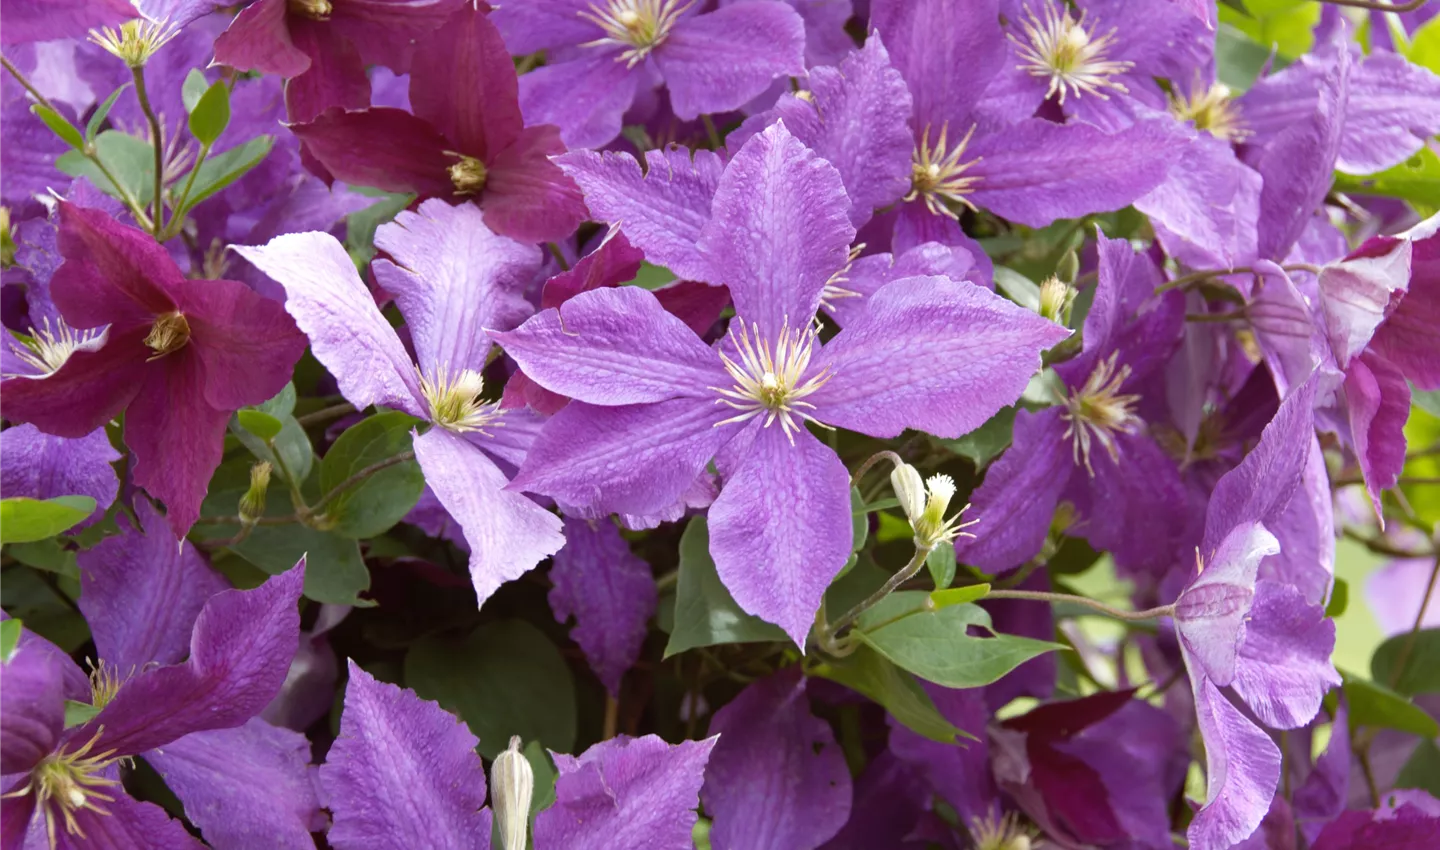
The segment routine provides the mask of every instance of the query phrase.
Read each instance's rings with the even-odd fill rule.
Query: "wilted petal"
[[[1266,734],[1243,716],[1209,680],[1192,670],[1191,678],[1195,693],[1197,719],[1206,750],[1207,784],[1206,803],[1194,817],[1187,832],[1192,847],[1198,850],[1221,850],[1232,846],[1255,831],[1269,809],[1279,783],[1281,759],[1279,750]]]
[[[828,278],[845,266],[855,231],[845,215],[849,205],[839,173],[790,134],[780,123],[751,138],[727,165],[714,198],[712,218],[703,228],[698,245],[713,269],[709,282],[723,284],[730,289],[738,318],[758,326],[761,339],[777,339],[783,327],[804,328],[815,313]]]
[[[83,741],[100,732],[95,751],[115,750],[118,756],[133,755],[160,747],[192,732],[240,726],[261,711],[280,689],[298,644],[299,620],[297,605],[303,581],[304,559],[295,568],[250,591],[228,590],[209,599],[197,620],[191,639],[189,659],[185,663],[148,670],[128,680],[105,708],[74,736]]]
[[[735,426],[715,427],[734,412],[707,399],[680,398],[656,403],[606,408],[573,401],[549,421],[512,482],[511,488],[546,495],[566,504],[608,513],[647,515],[670,509],[694,483],[719,448],[735,433]]]
[[[145,498],[136,498],[135,507],[140,526],[130,529],[128,519],[119,518],[122,533],[105,539],[91,549],[78,553],[82,592],[79,605],[91,629],[99,658],[122,678],[139,673],[150,664],[169,665],[181,662],[190,651],[190,638],[196,620],[209,598],[231,587],[187,540],[177,544],[161,514]]]
[[[185,807],[186,815],[201,831],[206,840],[216,848],[268,847],[277,850],[309,850],[315,845],[310,833],[326,823],[317,794],[318,779],[310,765],[310,744],[302,734],[273,726],[255,717],[240,727],[193,733],[143,755],[146,762],[158,772]]]
[[[720,736],[711,756],[702,793],[706,808],[715,818],[710,836],[714,850],[813,850],[835,835],[850,816],[852,791],[850,775],[829,724],[811,714],[804,679],[794,666],[753,684],[713,715],[709,732]]]
[[[685,741],[673,746],[652,734],[635,739],[623,735],[598,743],[577,758],[559,753],[553,754],[558,772],[555,804],[536,815],[534,840],[537,846],[583,850],[604,850],[621,847],[637,850],[667,850],[689,846],[707,761],[717,740]]]
[[[630,108],[637,88],[643,81],[644,69],[631,69],[612,52],[605,51],[552,65],[545,65],[526,74],[519,81],[520,102],[527,122],[532,125],[551,124],[559,127],[564,144],[572,148],[592,148],[604,145],[620,134],[624,112]],[[591,27],[597,36],[602,34],[598,27]]]
[[[100,517],[115,499],[119,482],[111,463],[121,458],[111,445],[104,429],[98,429],[78,439],[66,439],[45,434],[28,423],[7,429],[0,436],[0,493],[4,498],[23,497],[45,499],[68,495],[88,496],[96,500],[96,510],[80,527],[88,525]]]
[[[416,212],[403,211],[375,232],[375,246],[394,260],[378,260],[372,265],[379,285],[394,296],[410,334],[422,374],[453,376],[463,369],[483,370],[491,345],[484,330],[515,328],[533,309],[520,293],[539,269],[540,250],[495,234],[486,225],[480,210],[469,204],[453,206],[437,198],[422,203]]]
[[[1407,240],[1386,238],[1340,261],[1324,266],[1318,275],[1321,311],[1324,317],[1330,346],[1339,367],[1344,369],[1365,349],[1391,309],[1391,302],[1403,298],[1410,283],[1412,244]]]
[[[709,151],[670,148],[645,152],[646,169],[643,175],[636,159],[623,152],[572,151],[558,161],[583,189],[592,217],[621,227],[627,238],[644,252],[647,260],[668,269],[681,278],[709,280],[714,276],[696,244],[711,213],[711,205],[724,167],[718,156]]]
[[[953,439],[969,432],[1018,399],[1032,374],[1039,369],[1041,352],[1069,336],[1070,331],[973,284],[934,277],[905,279],[888,284],[868,299],[869,306],[821,350],[817,368],[830,367],[834,377],[809,399],[820,421],[882,438],[896,437],[908,427]]]
[[[379,682],[351,661],[339,736],[319,773],[334,820],[326,838],[339,850],[371,850],[376,847],[489,849],[492,813],[483,809],[487,789],[483,766],[474,748],[479,742],[465,724],[438,706],[396,686]]]
[[[718,356],[676,317],[665,311],[652,293],[638,287],[621,286],[584,292],[554,309],[541,312],[514,331],[493,335],[530,378],[551,391],[589,403],[609,406],[661,401],[674,398],[715,398],[714,386],[728,387],[733,382],[725,372]]]
[[[398,408],[417,416],[424,416],[415,368],[389,323],[385,320],[342,245],[334,237],[321,233],[283,234],[261,247],[236,246],[232,249],[287,289],[286,309],[309,338],[315,357],[333,373],[345,398],[360,409],[376,404]]]
[[[710,509],[710,548],[719,576],[743,610],[780,626],[802,649],[824,592],[850,555],[849,473],[834,451],[820,442],[802,426],[790,441],[778,423],[766,428],[758,417],[747,429],[754,431],[753,441]]]
[[[621,677],[637,660],[647,632],[647,622],[657,606],[657,590],[649,564],[634,555],[614,524],[606,520],[566,519],[564,525],[565,545],[555,556],[549,575],[554,585],[547,598],[558,621],[564,623],[571,615],[577,621],[571,636],[579,643],[593,669],[612,696],[619,694]]]
[[[1278,542],[1263,526],[1253,522],[1238,525],[1212,550],[1208,551],[1199,573],[1176,599],[1174,617],[1181,644],[1191,654],[1190,666],[1222,686],[1231,684],[1235,680],[1240,640],[1252,607],[1259,564],[1263,558],[1278,552]]]
[[[1372,347],[1402,371],[1407,378],[1423,391],[1440,389],[1440,322],[1440,234],[1440,215],[1435,215],[1403,234],[1413,242],[1411,284],[1406,296],[1377,332]]]
[[[447,169],[458,160],[444,153],[454,145],[427,122],[405,111],[386,107],[352,111],[331,107],[307,123],[291,125],[291,129],[315,158],[337,179],[353,185],[370,186],[392,192],[414,192],[423,197],[450,197],[455,189]]]

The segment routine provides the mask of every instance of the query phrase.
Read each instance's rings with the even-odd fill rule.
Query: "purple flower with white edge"
[[[169,765],[219,759],[246,761],[245,774],[269,782],[295,777],[295,762],[284,758],[285,747],[293,751],[300,736],[260,724],[265,730],[251,733],[249,724],[279,690],[297,645],[304,562],[252,591],[226,590],[218,575],[197,583],[196,569],[209,570],[193,549],[176,549],[161,518],[151,509],[144,538],[122,536],[104,551],[97,547],[82,567],[85,607],[103,663],[92,674],[89,699],[98,710],[87,722],[64,730],[41,719],[54,734],[24,762],[6,759],[5,818],[8,829],[30,825],[54,845],[79,839],[122,846],[200,847],[181,826],[153,804],[136,802],[119,786],[119,761],[140,754],[165,774]],[[187,811],[223,847],[257,846],[224,839],[245,828],[223,822],[237,811],[223,804],[225,783],[235,777],[228,771],[191,771],[172,779],[172,789],[183,799],[202,804]],[[274,799],[262,799],[279,784],[250,793],[251,808],[240,807],[251,826],[279,827],[288,811],[307,808],[294,785]],[[158,567],[166,580],[150,585],[131,574],[141,553],[165,559]],[[312,823],[294,823],[287,839],[282,828],[269,833],[267,846],[300,847]],[[15,725],[51,709],[38,701],[22,706],[23,718],[4,717],[7,742]],[[68,680],[83,673],[57,650],[55,674]],[[303,759],[299,763],[300,791],[307,788]],[[224,743],[203,737],[225,729]],[[311,790],[309,812],[319,813]]]
[[[713,850],[814,850],[839,832],[849,818],[852,807],[851,777],[829,723],[811,714],[805,679],[798,667],[790,667],[753,684],[714,714],[709,731],[719,737],[711,757],[702,796],[713,821],[710,837]]]
[[[1197,718],[1206,749],[1209,777],[1206,802],[1189,827],[1190,844],[1200,850],[1227,848],[1254,832],[1268,811],[1279,780],[1281,755],[1272,740],[1233,705],[1220,689],[1231,688],[1260,722],[1272,728],[1288,729],[1302,727],[1314,717],[1327,690],[1341,682],[1329,659],[1334,645],[1334,624],[1294,586],[1256,578],[1262,559],[1279,551],[1279,544],[1267,525],[1274,523],[1298,491],[1310,449],[1315,383],[1313,378],[1293,390],[1264,431],[1257,447],[1217,484],[1207,511],[1204,539],[1197,552],[1197,572],[1174,602],[1174,623],[1195,697]]]
[[[535,316],[515,331],[494,335],[533,381],[575,400],[548,422],[511,486],[601,511],[646,514],[674,505],[714,458],[725,485],[710,511],[711,551],[721,578],[744,610],[780,625],[802,647],[823,592],[849,556],[849,475],[834,452],[809,433],[806,422],[890,438],[910,427],[958,438],[1019,397],[1042,352],[1069,332],[972,284],[919,276],[889,283],[869,299],[868,310],[822,348],[811,325],[828,280],[846,264],[854,231],[846,216],[847,200],[837,172],[777,124],[751,139],[726,167],[698,241],[700,262],[720,271],[737,308],[727,338],[713,349],[664,309],[650,292],[634,287],[590,291]],[[925,340],[924,357],[915,355],[914,340]]]
[[[234,247],[235,251],[287,289],[286,309],[310,338],[314,354],[337,379],[342,394],[359,409],[377,404],[405,411],[432,425],[413,440],[416,456],[436,497],[462,528],[469,546],[471,578],[481,605],[502,584],[523,574],[562,546],[559,518],[519,493],[506,490],[506,468],[518,466],[534,436],[535,417],[522,410],[503,411],[482,399],[482,371],[492,346],[484,329],[513,327],[533,309],[520,294],[540,265],[540,250],[493,234],[485,225],[479,208],[431,199],[376,230],[376,246],[394,259],[377,261],[373,267],[380,286],[393,295],[409,329],[418,361],[414,361],[377,306],[340,242],[326,233],[281,235],[262,247]]]
[[[639,93],[663,82],[676,116],[684,120],[737,109],[769,88],[775,77],[804,76],[805,23],[789,5],[773,0],[744,0],[704,13],[682,0],[533,0],[499,5],[493,17],[513,55],[547,51],[550,63],[520,77],[520,100],[528,122],[560,126],[563,141],[572,148],[600,147],[619,135],[623,116]]]
[[[1072,504],[1077,520],[1070,533],[1087,538],[1096,548],[1112,550],[1121,567],[1162,570],[1172,563],[1171,544],[1179,528],[1183,491],[1176,466],[1147,432],[1139,411],[1140,387],[1162,367],[1179,344],[1183,328],[1184,296],[1176,292],[1154,295],[1162,277],[1152,261],[1125,242],[1099,235],[1098,282],[1093,304],[1086,317],[1081,355],[1055,367],[1061,383],[1061,404],[1038,412],[1018,411],[1012,447],[988,470],[984,482],[972,497],[973,537],[957,540],[956,555],[962,561],[994,573],[1019,566],[1042,550],[1057,505],[1062,499]]]

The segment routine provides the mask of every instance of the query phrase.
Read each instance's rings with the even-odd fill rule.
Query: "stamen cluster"
[[[1128,94],[1127,86],[1111,77],[1123,74],[1133,66],[1132,62],[1106,59],[1106,55],[1115,42],[1115,29],[1098,36],[1092,35],[1098,27],[1098,20],[1092,20],[1090,29],[1086,27],[1087,12],[1082,11],[1077,19],[1066,6],[1043,2],[1043,20],[1028,5],[1019,24],[1026,37],[1022,40],[1013,33],[1006,34],[1023,61],[1017,68],[1034,76],[1050,79],[1046,98],[1057,95],[1062,105],[1068,95],[1077,97],[1088,93],[1103,100],[1109,98],[1106,89]]]
[[[501,414],[498,409],[498,403],[487,403],[480,399],[483,388],[483,378],[476,370],[465,369],[453,374],[447,366],[441,366],[429,375],[420,374],[420,389],[429,406],[430,419],[437,425],[455,433],[476,432],[488,435],[485,428],[498,425]]]
[[[633,67],[644,59],[664,41],[680,16],[694,4],[694,0],[681,6],[680,0],[610,0],[602,5],[592,5],[589,11],[580,11],[580,16],[595,23],[605,31],[606,36],[581,46],[619,46],[625,48],[617,60],[627,62],[627,67]]]
[[[1092,478],[1091,451],[1092,441],[1100,444],[1114,461],[1118,458],[1118,450],[1113,436],[1117,433],[1135,434],[1142,422],[1132,410],[1139,399],[1138,395],[1121,393],[1120,389],[1129,378],[1132,369],[1127,365],[1116,369],[1117,351],[1098,364],[1080,389],[1071,393],[1063,402],[1065,409],[1060,416],[1070,424],[1064,436],[1073,441],[1073,456],[1076,463],[1083,463]]]
[[[964,173],[982,160],[978,158],[964,161],[965,150],[975,131],[974,124],[953,148],[948,147],[948,123],[941,127],[934,145],[930,144],[931,128],[927,125],[921,140],[912,153],[912,188],[903,200],[912,201],[922,197],[931,214],[954,217],[958,214],[946,203],[961,205],[975,211],[977,207],[967,198],[981,178],[975,175],[968,176]]]
[[[747,421],[763,414],[765,428],[778,421],[792,444],[794,434],[801,426],[799,420],[806,420],[828,428],[802,409],[814,409],[814,405],[802,400],[824,386],[832,376],[828,367],[806,377],[816,344],[814,328],[796,329],[783,327],[774,346],[761,337],[758,326],[752,324],[748,330],[739,317],[731,325],[727,339],[739,356],[738,364],[722,348],[720,354],[725,367],[736,383],[731,389],[710,387],[723,397],[716,401],[741,411],[740,415],[724,420],[716,425]]]

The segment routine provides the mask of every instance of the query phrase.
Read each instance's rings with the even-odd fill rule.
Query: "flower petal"
[[[20,646],[11,659],[0,666],[0,717],[4,718],[0,730],[0,774],[9,775],[28,772],[43,758],[54,750],[63,728],[64,716],[64,683],[58,659],[40,648]]]
[[[605,145],[619,135],[624,114],[630,107],[643,77],[643,71],[630,69],[615,53],[606,51],[538,68],[524,75],[519,82],[520,103],[528,124],[551,124],[560,128],[563,142],[571,148],[592,148]]]
[[[51,297],[70,326],[85,329],[112,325],[112,333],[150,324],[154,316],[174,310],[175,303],[168,289],[185,278],[168,254],[149,234],[115,220],[103,211],[80,207],[64,200],[59,205],[59,249],[66,260],[51,280]]]
[[[596,39],[603,34],[597,25],[580,14],[590,10],[591,0],[532,0],[522,4],[502,4],[492,13],[495,24],[500,30],[511,53],[518,56],[544,50],[571,46]]]
[[[335,821],[326,837],[337,850],[368,850],[375,847],[424,847],[489,848],[491,812],[482,809],[487,794],[484,768],[474,748],[479,742],[465,724],[433,702],[420,699],[414,692],[378,681],[351,660],[339,735],[319,773]]]
[[[97,429],[80,438],[68,439],[47,435],[28,423],[0,431],[0,498],[27,497],[43,500],[66,495],[80,495],[95,498],[96,507],[90,518],[80,524],[83,528],[98,519],[115,500],[119,486],[119,480],[111,464],[122,457],[111,445],[104,429]]]
[[[471,204],[452,205],[435,198],[421,204],[416,212],[403,211],[375,232],[375,246],[394,260],[377,260],[372,266],[380,287],[393,295],[410,332],[419,365],[424,374],[456,373],[461,369],[483,370],[492,344],[485,336],[485,329],[516,327],[533,309],[521,294],[539,269],[540,250],[495,234],[487,227],[481,212]]]
[[[246,71],[257,71],[289,78],[299,76],[310,68],[311,58],[297,47],[291,39],[287,19],[287,0],[260,0],[239,13],[215,42],[215,63]]]
[[[766,428],[758,417],[748,428],[754,438],[710,509],[710,549],[720,578],[742,609],[782,627],[802,651],[826,588],[843,567],[850,553],[849,473],[833,450],[821,443],[802,426],[789,440],[777,422]]]
[[[713,386],[727,387],[733,382],[725,372],[718,356],[679,319],[664,310],[652,293],[638,287],[623,286],[582,292],[559,307],[539,313],[516,330],[493,335],[530,378],[547,389],[588,403],[609,406],[661,401],[674,398],[717,398]]]
[[[226,280],[184,280],[172,287],[178,309],[185,315],[191,330],[191,344],[205,366],[204,400],[213,408],[225,411],[262,403],[275,395],[290,381],[295,365],[307,348],[307,340],[280,304],[259,295],[242,283]]]
[[[410,101],[415,115],[427,122],[454,145],[456,151],[488,162],[499,152],[512,144],[523,128],[514,64],[496,27],[486,12],[466,2],[438,28],[426,35],[422,49],[416,50],[410,69]]]
[[[138,801],[117,787],[113,802],[100,803],[98,808],[84,808],[73,811],[77,833],[73,836],[63,827],[57,827],[55,850],[87,850],[98,847],[120,850],[150,850],[159,846],[172,850],[205,850],[205,845],[190,835],[182,821],[170,817],[163,808],[153,803]],[[38,846],[44,846],[43,830],[40,830],[41,842]]]
[[[346,111],[336,108],[327,109],[309,122],[291,125],[291,129],[315,158],[337,179],[354,185],[371,186],[391,192],[414,192],[423,197],[451,197],[455,190],[447,169],[458,160],[444,153],[454,144],[427,122],[401,110],[384,106],[356,111]],[[375,144],[382,137],[385,144]]]
[[[870,27],[879,31],[888,46],[894,66],[901,71],[914,98],[914,126],[918,133],[932,126],[937,134],[947,123],[951,134],[962,134],[969,128],[971,112],[992,78],[1000,71],[1006,54],[1006,42],[999,26],[999,12],[997,0],[975,0],[961,5],[943,0],[872,0]]]
[[[1322,699],[1330,688],[1340,685],[1341,679],[1330,660],[1335,642],[1335,622],[1326,617],[1323,606],[1307,603],[1297,588],[1268,581],[1258,581],[1255,598],[1240,646],[1233,685],[1236,692],[1262,723],[1271,728],[1294,729],[1309,723],[1319,712]]]
[[[588,216],[582,194],[574,182],[551,158],[565,152],[558,129],[550,125],[525,128],[512,145],[502,150],[489,165],[489,173],[484,193],[480,200],[488,225],[498,233],[526,243],[559,241],[571,235]]]
[[[783,124],[776,124],[750,139],[728,164],[714,196],[712,217],[702,230],[698,245],[713,269],[709,282],[728,286],[739,318],[759,326],[761,339],[774,340],[783,327],[804,328],[812,320],[827,280],[845,266],[855,231],[847,219],[848,201],[838,172],[790,134]]]
[[[1066,338],[1071,332],[974,284],[937,277],[904,279],[886,285],[868,300],[869,307],[822,348],[817,368],[831,368],[833,377],[808,400],[815,405],[815,415],[824,423],[883,438],[896,437],[908,427],[955,439],[979,427],[1002,408],[1018,400],[1030,378],[1039,369],[1041,352]]]
[[[805,23],[788,4],[742,0],[708,13],[680,18],[666,39],[654,50],[653,61],[665,78],[674,114],[682,120],[692,120],[701,115],[735,110],[765,91],[776,77],[804,76]]]
[[[1261,559],[1279,552],[1278,542],[1262,525],[1252,522],[1235,526],[1214,550],[1209,550],[1198,574],[1176,599],[1174,616],[1176,629],[1182,645],[1189,653],[1188,664],[1206,678],[1222,686],[1230,686],[1236,675],[1239,646],[1254,601],[1256,578]]]
[[[1281,759],[1279,750],[1266,734],[1243,716],[1209,680],[1191,669],[1191,678],[1195,693],[1197,719],[1205,747],[1208,779],[1206,803],[1195,815],[1187,831],[1191,846],[1199,850],[1219,850],[1230,847],[1254,833],[1267,813],[1279,783]]]
[[[309,338],[316,358],[333,373],[345,398],[360,409],[376,404],[398,408],[417,416],[424,416],[415,368],[391,326],[383,317],[345,250],[335,237],[322,233],[284,234],[259,247],[236,246],[232,249],[287,289],[286,309]]]

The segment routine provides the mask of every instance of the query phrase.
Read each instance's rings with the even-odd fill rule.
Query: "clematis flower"
[[[845,265],[854,232],[846,216],[847,200],[837,172],[777,124],[747,142],[725,169],[697,243],[702,263],[718,271],[737,308],[727,338],[711,349],[643,289],[628,287],[588,291],[496,338],[535,383],[575,399],[547,423],[512,485],[597,511],[646,514],[674,505],[714,458],[725,485],[710,511],[711,552],[722,580],[745,610],[778,624],[802,646],[823,592],[848,557],[848,474],[836,455],[809,432],[806,422],[891,438],[908,427],[959,437],[1017,398],[1043,351],[1068,332],[971,284],[920,276],[890,283],[870,298],[868,311],[822,348],[811,325],[827,281]],[[914,340],[925,343],[924,361],[915,359]]]
[[[1287,730],[1305,725],[1315,716],[1326,691],[1341,682],[1329,659],[1334,645],[1334,624],[1294,586],[1257,578],[1260,561],[1280,548],[1268,526],[1278,519],[1299,488],[1309,452],[1315,384],[1313,377],[1291,392],[1251,453],[1218,483],[1207,511],[1204,539],[1197,553],[1197,573],[1176,598],[1173,619],[1195,698],[1197,718],[1206,749],[1208,784],[1205,806],[1195,815],[1187,835],[1197,849],[1227,848],[1254,832],[1265,816],[1278,784],[1281,758],[1273,741],[1233,705],[1220,689],[1230,687],[1263,725]]]
[[[238,825],[222,822],[236,811],[218,802],[217,783],[235,780],[230,770],[201,777],[187,768],[205,756],[246,764],[246,779],[277,780],[284,771],[266,772],[258,737],[267,734],[246,725],[279,691],[297,644],[303,563],[252,591],[225,590],[217,575],[196,584],[195,566],[208,570],[193,549],[183,552],[174,545],[157,514],[141,512],[149,533],[140,548],[167,561],[156,565],[168,581],[148,585],[133,576],[135,552],[96,552],[81,577],[87,582],[85,611],[103,659],[82,696],[68,683],[85,675],[62,652],[31,634],[19,651],[49,654],[48,677],[60,684],[35,683],[36,698],[6,703],[3,732],[6,782],[3,813],[7,843],[30,827],[56,846],[90,846],[84,842],[129,846],[202,847],[156,805],[135,801],[119,786],[119,761],[140,754],[172,777],[172,789],[186,802],[204,804],[187,810],[209,836],[213,828],[222,847]],[[40,694],[58,691],[68,698],[92,701],[99,712],[83,724],[63,729],[64,705]],[[278,795],[245,812],[245,818],[261,817],[265,806],[286,813],[306,807],[304,795],[285,802]],[[260,740],[294,749],[299,736],[262,725],[277,735]],[[293,833],[271,833],[281,847],[299,846]],[[277,786],[245,789],[252,798],[276,791]],[[319,812],[312,789],[308,792],[311,812]],[[268,826],[282,822],[284,814],[266,818]],[[223,730],[221,739],[199,738]]]
[[[405,411],[432,426],[415,437],[414,450],[431,489],[463,530],[470,550],[470,574],[481,605],[503,583],[518,577],[562,546],[559,518],[520,494],[504,490],[507,467],[518,466],[535,434],[536,417],[521,410],[503,411],[482,399],[482,371],[492,346],[482,329],[513,327],[533,309],[519,294],[540,266],[539,250],[496,235],[485,226],[480,210],[471,205],[452,206],[433,198],[376,230],[376,247],[394,259],[377,261],[373,267],[380,286],[394,295],[414,343],[415,361],[380,311],[340,242],[326,233],[281,235],[262,247],[234,247],[235,251],[286,289],[286,308],[309,337],[314,354],[335,377],[345,398],[361,409],[377,404]]]
[[[1072,505],[1075,522],[1069,533],[1087,538],[1094,547],[1113,551],[1120,566],[1161,571],[1170,565],[1173,542],[1180,529],[1183,491],[1176,466],[1148,433],[1140,413],[1141,388],[1177,348],[1183,326],[1184,297],[1176,292],[1155,296],[1161,277],[1155,265],[1123,241],[1097,234],[1100,260],[1095,298],[1085,321],[1082,354],[1055,367],[1062,386],[1060,404],[1038,412],[1018,411],[1012,447],[987,471],[985,480],[972,497],[973,537],[956,541],[958,559],[991,572],[1013,569],[1038,554],[1045,542],[1056,506],[1062,499]]]
[[[71,38],[76,39],[84,38],[90,30],[107,25],[115,25],[136,17],[136,8],[126,0],[18,0],[7,5],[5,32],[0,43],[7,47],[29,43]]]
[[[326,839],[339,850],[378,847],[444,847],[456,850],[490,850],[493,811],[485,805],[487,786],[484,769],[475,750],[479,740],[461,722],[435,704],[394,685],[380,682],[351,661],[339,735],[320,774],[335,819]],[[696,819],[697,794],[714,739],[669,745],[653,735],[635,739],[619,736],[595,745],[577,758],[553,753],[558,772],[555,803],[536,816],[535,841],[537,847],[596,848],[621,846],[638,850],[664,850],[688,842]]]
[[[623,116],[641,92],[664,82],[675,115],[684,120],[737,109],[766,90],[777,76],[804,76],[805,23],[789,4],[751,0],[731,3],[706,13],[678,0],[533,0],[525,3],[502,4],[493,14],[511,52],[518,55],[546,50],[551,62],[526,74],[520,81],[520,102],[528,121],[559,126],[564,143],[573,148],[601,147],[619,135]]]
[[[370,86],[364,70],[374,63],[401,73],[407,72],[415,41],[434,33],[454,11],[468,4],[466,0],[376,0],[361,2],[322,0],[259,0],[241,11],[215,43],[215,62],[235,68],[291,78],[286,95],[292,121],[308,121],[329,107],[358,108],[369,104]]]
[[[51,294],[65,326],[37,337],[33,348],[36,373],[6,374],[3,384],[7,418],[65,438],[83,437],[125,412],[125,441],[137,458],[133,473],[137,484],[166,503],[168,520],[177,537],[183,536],[196,519],[210,478],[221,459],[226,422],[236,409],[268,400],[286,384],[306,342],[278,304],[264,299],[239,282],[186,279],[165,251],[150,236],[96,211],[60,202],[59,249],[65,261],[52,277]]]
[[[1382,806],[1372,811],[1348,811],[1342,813],[1324,829],[1311,845],[1314,850],[1346,850],[1364,847],[1396,847],[1419,848],[1433,845],[1440,840],[1440,801],[1424,790],[1393,790],[1385,795]]]
[[[498,32],[485,13],[467,6],[450,17],[415,58],[410,77],[410,101],[415,114],[385,107],[354,111],[331,108],[309,123],[291,126],[308,150],[332,175],[347,182],[428,197],[475,201],[484,210],[486,225],[497,233],[525,242],[555,241],[567,237],[586,216],[579,189],[548,157],[566,152],[556,127],[545,125],[526,127],[520,111],[514,67]]]

